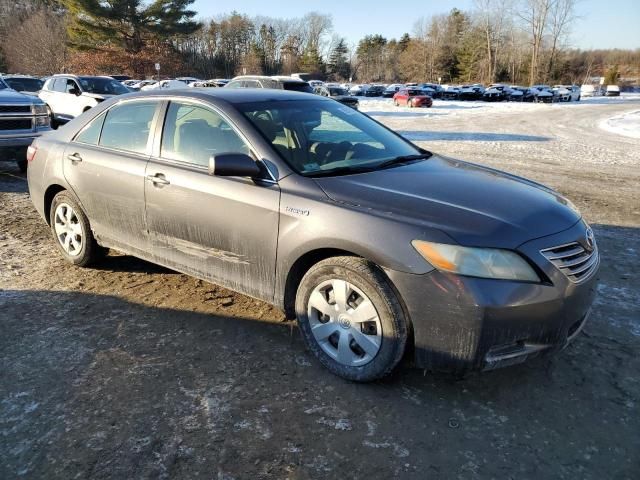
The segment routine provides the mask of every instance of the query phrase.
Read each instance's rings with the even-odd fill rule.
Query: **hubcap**
[[[71,206],[65,203],[61,203],[56,209],[54,215],[54,228],[58,241],[66,253],[71,256],[78,256],[82,250],[84,233],[80,222],[75,212]]]
[[[371,300],[358,288],[346,281],[338,279],[332,279],[322,283],[315,288],[309,298],[307,311],[311,329],[314,337],[324,352],[339,363],[348,366],[362,366],[372,361],[379,351],[382,343],[382,326],[377,312]]]

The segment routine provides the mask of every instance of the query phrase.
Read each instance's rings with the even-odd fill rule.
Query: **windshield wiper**
[[[377,166],[344,166],[326,170],[319,170],[306,173],[307,174],[303,173],[303,175],[308,177],[315,178],[329,176],[334,176],[354,174],[361,173],[370,172],[377,169]]]
[[[382,162],[374,167],[377,169],[381,169],[389,167],[394,165],[407,163],[412,161],[426,159],[432,156],[432,153],[426,152],[427,153],[410,155],[399,156]]]

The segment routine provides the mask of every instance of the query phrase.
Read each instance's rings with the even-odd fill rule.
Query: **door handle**
[[[68,154],[67,158],[74,164],[81,162],[82,162],[82,158],[78,153]]]
[[[165,178],[164,174],[156,174],[154,175],[147,175],[147,180],[151,182],[155,185],[167,185],[171,183]]]

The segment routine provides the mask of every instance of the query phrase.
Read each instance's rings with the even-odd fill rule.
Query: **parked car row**
[[[619,95],[619,88],[614,85],[609,86],[600,93],[591,86],[565,85],[534,85],[529,87],[501,84],[492,84],[486,87],[481,84],[445,85],[430,83],[410,83],[404,84],[397,83],[388,85],[361,84],[357,85],[342,84],[339,86],[353,96],[395,98],[399,91],[409,89],[420,90],[422,94],[434,99],[453,100],[479,100],[491,102],[502,101],[515,101],[549,103],[579,101],[582,96],[591,96],[599,94],[610,96]],[[407,103],[400,99],[397,103],[402,104]],[[402,95],[406,96],[406,92]]]

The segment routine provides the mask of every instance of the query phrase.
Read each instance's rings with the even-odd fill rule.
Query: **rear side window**
[[[86,144],[91,145],[97,145],[99,140],[106,113],[103,113],[97,117],[84,127],[76,137],[75,140],[77,142]]]
[[[115,106],[108,111],[103,126],[99,144],[104,147],[112,148],[137,153],[146,153],[150,129],[157,105],[155,101],[140,101],[138,102],[126,102]]]
[[[222,153],[240,153],[249,154],[250,150],[233,128],[214,110],[205,107],[187,103],[171,102],[168,109],[162,136],[161,157],[204,167],[208,167],[210,155]]]

